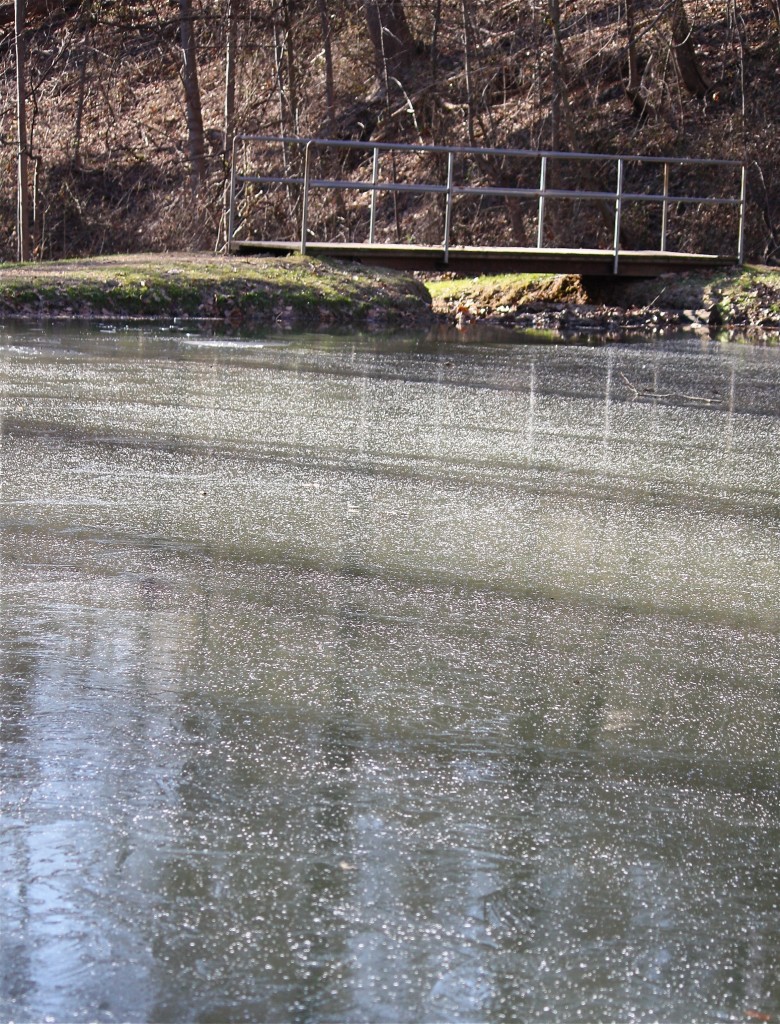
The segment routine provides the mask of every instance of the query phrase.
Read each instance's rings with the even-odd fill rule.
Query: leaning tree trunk
[[[188,148],[192,182],[194,189],[204,180],[206,172],[205,144],[200,93],[197,70],[197,50],[194,26],[194,15],[191,0],[179,0],[180,20],[180,39],[183,61],[181,75],[184,89],[188,136]]]
[[[25,52],[25,27],[26,7],[25,0],[15,0],[15,35],[17,114],[18,166],[17,189],[17,253],[19,261],[27,261],[30,257],[30,241],[27,134],[26,119]]]
[[[625,18],[627,61],[628,65],[628,79],[625,85],[626,94],[631,104],[634,113],[639,119],[644,119],[653,113],[653,109],[643,88],[636,43],[635,0],[625,0]]]
[[[377,79],[380,89],[391,92],[394,85],[403,85],[408,76],[408,65],[415,46],[414,39],[408,24],[402,0],[363,0],[368,32],[372,44]]]
[[[692,41],[691,27],[688,19],[683,0],[672,0],[670,8],[670,24],[674,57],[683,84],[687,91],[696,96],[705,97],[711,86],[700,66]]]

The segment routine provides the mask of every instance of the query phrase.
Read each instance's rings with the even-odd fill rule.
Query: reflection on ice
[[[779,576],[777,425],[780,361],[774,350],[666,345],[595,349],[439,346],[407,341],[286,339],[283,346],[188,345],[168,334],[92,335],[14,342],[3,350],[3,648],[0,684],[0,877],[4,894],[0,949],[0,1004],[4,1018],[80,1020],[725,1020],[780,1011],[778,878]],[[709,406],[632,397],[620,374],[664,392],[723,395]]]

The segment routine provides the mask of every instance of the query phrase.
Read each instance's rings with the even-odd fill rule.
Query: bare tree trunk
[[[406,16],[402,0],[364,0],[364,8],[369,36],[373,47],[377,80],[381,89],[390,91],[391,83],[398,82],[403,83],[406,77],[407,66],[415,44]]]
[[[288,93],[293,132],[298,135],[299,127],[299,111],[297,87],[297,70],[295,60],[295,50],[293,32],[294,13],[293,8],[294,0],[284,0],[285,55],[285,60],[287,67]]]
[[[197,187],[204,179],[206,172],[205,145],[201,102],[197,69],[197,49],[194,26],[194,14],[191,0],[179,0],[180,20],[180,42],[183,60],[181,75],[184,89],[188,136],[188,147],[193,188]]]
[[[74,137],[73,166],[78,168],[81,163],[80,151],[84,105],[85,99],[87,71],[89,58],[88,39],[85,35],[80,67],[77,103]]]
[[[286,128],[285,111],[287,103],[284,87],[283,74],[283,40],[280,34],[280,28],[275,18],[273,24],[274,52],[274,56],[278,101],[278,105],[280,132],[281,137],[286,135]]]
[[[230,159],[235,129],[235,99],[237,32],[237,20],[239,0],[227,0],[226,17],[225,87],[224,100],[224,147],[226,159]]]
[[[430,52],[431,75],[434,86],[438,75],[438,38],[441,25],[441,12],[442,0],[434,0],[433,21],[431,37]]]
[[[552,130],[552,149],[556,151],[563,149],[568,135],[568,94],[565,71],[565,57],[561,37],[560,10],[559,0],[548,0],[548,14],[552,35],[552,60],[551,64],[552,82],[551,124]]]
[[[318,8],[321,22],[323,42],[325,67],[325,90],[327,114],[327,125],[328,133],[332,138],[335,133],[336,111],[331,35],[330,18],[326,0],[318,0]]]
[[[461,7],[464,43],[464,66],[467,100],[467,120],[468,144],[475,147],[476,143],[474,125],[475,118],[474,109],[473,85],[472,74],[472,37],[470,11],[467,0],[462,0]]]
[[[681,79],[687,91],[696,96],[704,97],[711,88],[711,84],[703,73],[694,49],[691,37],[691,27],[688,19],[683,0],[672,0],[670,7],[670,23],[674,56]]]
[[[745,30],[744,21],[740,13],[737,0],[729,0],[729,22],[735,36],[738,59],[740,90],[740,107],[742,136],[743,146],[747,149],[749,134],[747,127],[747,114],[745,80]],[[747,151],[744,156],[747,161]]]
[[[234,133],[235,133],[235,95],[237,32],[237,17],[240,0],[226,0],[225,17],[225,78],[223,119],[223,167],[225,178],[223,193],[223,207],[214,250],[219,251],[224,237],[228,232],[230,197],[230,180]]]
[[[636,41],[635,0],[625,0],[625,14],[626,44],[628,63],[628,80],[625,86],[626,94],[631,103],[633,111],[638,118],[644,118],[651,114],[652,110],[645,92],[642,87],[642,79],[640,75]]]
[[[298,122],[297,74],[295,60],[295,51],[292,32],[293,20],[292,0],[284,0],[273,8],[274,17],[273,22],[274,57],[279,108],[280,135],[297,134]]]
[[[627,93],[634,103],[633,98],[638,95],[640,84],[640,78],[636,45],[636,30],[634,4],[634,0],[625,0],[625,15],[626,39],[628,62],[628,76]]]
[[[23,262],[30,259],[29,191],[28,174],[28,147],[26,113],[25,60],[26,56],[25,35],[26,0],[15,0],[15,45],[16,67],[17,110],[18,167],[17,186],[17,253],[19,261]]]

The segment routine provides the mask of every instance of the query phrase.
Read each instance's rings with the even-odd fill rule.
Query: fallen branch
[[[661,297],[667,289],[668,286],[664,286],[655,298],[645,306],[642,308],[641,312],[644,314],[648,313],[650,310]]]
[[[690,401],[699,402],[706,404],[720,404],[724,401],[720,396],[712,397],[708,397],[677,392],[659,392],[652,389],[644,388],[637,388],[621,371],[620,375],[627,387],[634,393],[634,397],[645,397],[663,399],[678,399]]]

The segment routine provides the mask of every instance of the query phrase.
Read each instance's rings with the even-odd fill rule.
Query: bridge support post
[[[615,205],[614,244],[614,250],[613,273],[617,276],[619,267],[620,235],[623,193],[624,161],[621,157],[617,163],[617,183]]]
[[[300,251],[301,255],[305,255],[306,251],[308,211],[309,184],[310,176],[310,153],[312,142],[308,141],[305,148],[303,192],[301,218],[301,234]]]
[[[669,183],[669,165],[666,161],[664,165],[663,190],[662,217],[661,242],[661,252],[667,252],[667,246],[668,211]]]
[[[448,153],[447,182],[445,216],[444,241],[443,245],[444,249],[443,261],[445,265],[449,263],[449,253],[451,225],[453,187],[454,165],[454,154],[451,149]]]
[[[229,254],[235,231],[236,182],[237,148],[237,140],[235,137],[232,142],[231,163],[231,171],[229,197],[228,222],[227,231],[226,250]]]
[[[738,248],[738,261],[741,266],[744,262],[744,246],[745,224],[746,197],[747,181],[747,166],[743,163],[741,170],[741,177],[739,209]]]
[[[369,244],[375,244],[375,232],[377,201],[377,189],[379,165],[379,149],[375,146],[373,149],[372,174],[372,178],[371,182],[372,186],[370,209]]]
[[[547,171],[547,156],[541,156],[541,162],[540,181],[539,190],[537,235],[537,249],[543,248],[545,206]]]

